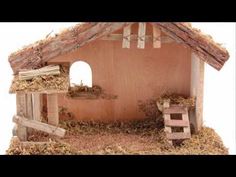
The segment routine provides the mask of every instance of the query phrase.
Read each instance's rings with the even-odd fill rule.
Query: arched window
[[[70,86],[73,86],[74,84],[78,85],[89,86],[87,87],[92,87],[92,71],[90,65],[88,63],[81,61],[77,61],[73,63],[70,68]]]

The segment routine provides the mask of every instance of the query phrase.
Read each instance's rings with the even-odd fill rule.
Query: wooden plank
[[[19,79],[22,80],[30,80],[35,77],[39,76],[48,75],[59,75],[60,73],[60,66],[58,65],[53,66],[55,65],[49,66],[51,65],[47,66],[46,66],[39,69],[32,70],[20,71],[19,74]]]
[[[165,119],[165,126],[172,127],[189,127],[189,121],[187,120],[171,120]]]
[[[185,107],[179,107],[181,106],[177,107],[174,107],[164,108],[163,113],[166,114],[183,114],[187,113],[187,109],[186,111]]]
[[[58,103],[57,94],[47,94],[47,104],[48,118],[48,122],[49,124],[57,126],[59,123],[59,118],[58,107]]]
[[[195,110],[191,111],[190,114],[190,120],[193,124],[196,131],[197,132],[202,128],[203,124],[203,105],[204,79],[204,63],[196,54],[192,53],[191,58],[191,63],[192,61],[191,68],[191,79],[190,96],[196,98],[196,101]]]
[[[123,30],[123,39],[122,48],[130,48],[130,43],[131,39],[130,41],[131,38],[130,34],[131,36],[131,25],[124,27]]]
[[[178,132],[173,132],[175,133],[171,132],[173,133],[168,133],[166,134],[167,138],[167,139],[172,140],[184,139],[188,139],[191,138],[191,134],[190,133]]]
[[[41,94],[37,93],[33,93],[32,95],[33,107],[33,120],[40,121],[41,121],[41,104],[40,100],[41,102],[40,96],[41,98]]]
[[[26,117],[30,118],[28,119],[33,119],[33,111],[32,98],[32,94],[28,93],[27,95],[26,93],[26,96],[27,100],[26,98],[27,102],[26,108],[27,110]]]
[[[16,109],[17,115],[24,116],[26,116],[27,112],[26,105],[26,94],[21,94],[17,93],[16,96]],[[16,133],[18,137],[21,141],[26,141],[27,139],[27,128],[23,126],[19,125],[18,124],[16,131],[17,131]]]
[[[157,27],[153,26],[153,47],[156,48],[161,48],[161,30]]]
[[[123,41],[123,34],[111,34],[106,36],[105,36],[99,39],[99,40],[112,41]],[[160,36],[161,43],[178,43],[178,42],[168,36]],[[153,42],[153,36],[149,35],[145,35],[145,42]],[[131,34],[130,37],[130,41],[138,41],[138,35],[134,34]]]
[[[59,127],[54,126],[50,125],[34,120],[30,120],[24,117],[20,116],[13,116],[13,122],[14,122],[23,126],[35,129],[41,131],[51,134],[61,137],[64,137],[66,130]]]
[[[138,43],[137,48],[144,49],[145,47],[145,41],[146,27],[146,23],[139,23],[138,36]]]

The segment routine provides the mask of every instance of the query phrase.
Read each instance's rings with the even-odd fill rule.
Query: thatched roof
[[[124,27],[124,26],[132,24],[128,22],[124,23],[119,22],[119,23],[112,22],[110,23],[101,22],[101,23],[96,22],[92,23],[81,23],[65,30],[59,34],[36,42],[16,52],[12,53],[9,57],[9,61],[12,68],[16,75],[21,69],[33,69],[41,67],[45,65],[45,63],[58,56],[69,52],[97,39],[110,34]],[[168,35],[172,38],[176,40],[181,42],[192,49],[202,60],[209,64],[216,69],[219,70],[223,67],[224,63],[228,60],[229,54],[227,50],[217,43],[208,35],[203,34],[200,30],[194,28],[188,23],[172,22],[164,23],[156,22],[150,23],[159,28]]]

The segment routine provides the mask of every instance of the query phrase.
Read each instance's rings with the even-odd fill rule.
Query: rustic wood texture
[[[74,49],[81,47],[84,45],[101,37],[109,34],[128,25],[133,24],[131,23],[93,23],[89,23],[79,24],[73,27],[66,30],[60,34],[54,37],[50,37],[47,39],[39,41],[32,45],[26,47],[21,50],[14,53],[9,56],[9,61],[12,68],[16,75],[21,69],[36,69],[41,67],[45,65],[45,63],[54,58],[58,56],[69,52]]]
[[[61,137],[65,137],[64,136],[66,132],[66,130],[59,127],[54,126],[34,120],[30,120],[27,118],[20,116],[13,116],[13,122],[14,122],[23,126],[35,129],[41,131],[51,134]]]
[[[172,127],[189,127],[189,121],[187,120],[166,120],[165,118],[165,126]]]
[[[41,94],[37,93],[33,93],[32,95],[33,107],[33,120],[40,121],[41,121],[41,98],[39,97],[42,97]]]
[[[165,114],[172,114],[170,113],[177,114],[183,114],[187,113],[186,109],[183,107],[174,107],[170,106],[172,107],[166,108],[163,110],[164,115]]]
[[[16,109],[17,115],[22,116],[26,116],[27,114],[27,110],[26,106],[27,100],[26,94],[21,94],[17,93],[16,96],[16,105],[17,105]],[[18,124],[15,130],[17,131],[16,133],[20,140],[22,141],[26,141],[27,139],[27,128],[23,126],[19,125]]]
[[[146,23],[139,23],[138,36],[138,41],[137,48],[144,49],[145,47],[145,42],[146,28]]]
[[[56,65],[58,66],[49,66],[51,65],[43,67],[42,68],[33,70],[21,71],[19,73],[19,79],[22,80],[30,80],[35,77],[39,76],[48,75],[59,75],[60,73],[60,66]]]
[[[188,126],[186,128],[185,125],[183,129],[184,133],[190,134],[191,137],[191,133],[190,126],[188,113],[184,114],[182,114],[182,120],[188,122]],[[187,109],[187,108],[186,107],[186,109]]]
[[[48,122],[49,124],[57,126],[59,124],[59,120],[58,105],[58,101],[57,94],[47,94],[47,104],[48,118]]]
[[[224,63],[228,60],[229,56],[229,54],[227,50],[223,48],[212,40],[212,39],[200,32],[195,29],[194,29],[185,23],[179,23],[175,22],[177,23],[152,23],[153,25],[161,28],[161,30],[173,38],[184,43],[184,44],[192,49],[201,59],[202,60],[210,65],[216,69],[219,70],[223,67]]]
[[[196,131],[198,132],[202,127],[203,125],[203,104],[204,86],[204,63],[196,54],[192,53],[191,58],[191,63],[192,61],[191,68],[191,79],[190,96],[196,98],[196,103],[195,110],[191,111],[190,115],[191,117],[191,121],[192,121]]]
[[[124,27],[123,32],[123,39],[122,48],[130,48],[131,34],[131,25]]]
[[[161,30],[157,27],[153,26],[153,47],[156,48],[161,48],[161,41],[162,43],[161,38]]]
[[[167,139],[172,140],[187,139],[191,138],[191,134],[190,133],[178,132],[171,132],[173,133],[168,133],[166,134],[167,138]]]
[[[33,119],[33,111],[32,98],[32,94],[28,93],[26,95],[27,100],[26,98],[27,102],[26,106],[27,112],[26,116],[30,119]]]

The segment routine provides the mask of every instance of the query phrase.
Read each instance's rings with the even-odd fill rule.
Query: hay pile
[[[31,92],[37,91],[39,92],[51,90],[63,91],[67,91],[69,86],[69,79],[67,71],[65,71],[65,69],[61,67],[61,74],[59,75],[49,75],[37,76],[29,80],[20,80],[18,75],[14,77],[9,91],[10,93],[14,93],[18,91]]]
[[[29,137],[28,141],[41,142],[50,142],[43,145],[32,145],[27,148],[19,144],[12,143],[7,153],[12,154],[84,154],[126,154],[133,155],[137,154],[142,155],[167,155],[171,154],[188,155],[228,155],[228,150],[224,146],[221,139],[213,129],[205,127],[197,134],[193,135],[192,138],[184,141],[178,146],[173,146],[168,143],[164,132],[163,127],[157,125],[158,119],[148,119],[143,121],[121,122],[108,123],[96,122],[91,121],[87,122],[69,120],[60,122],[60,126],[66,129],[67,133],[65,137],[61,139],[41,132],[35,132]]]
[[[98,98],[98,97],[102,92],[102,88],[99,86],[95,85],[92,87],[85,86],[81,85],[77,85],[75,84],[74,86],[70,87],[68,91],[67,96],[72,98],[77,97],[89,97],[89,96],[94,98]]]
[[[75,84],[69,88],[67,95],[67,97],[72,98],[80,98],[93,99],[97,99],[101,98],[102,99],[116,99],[117,97],[117,95],[109,94],[104,92],[100,86],[96,85],[95,85],[91,87],[85,86],[81,84],[82,85],[77,85]]]
[[[165,100],[169,100],[170,104],[176,104],[188,107],[188,109],[193,109],[195,106],[195,98],[191,97],[186,97],[186,96],[173,93],[166,93],[157,98],[157,104],[158,108],[162,113],[163,108],[162,107]]]
[[[10,146],[6,153],[8,154],[6,155],[72,155],[77,153],[67,144],[54,141],[54,140],[52,141],[40,143],[35,143],[30,142],[24,143],[25,142],[20,142],[19,139],[14,137],[15,138],[12,138]]]

